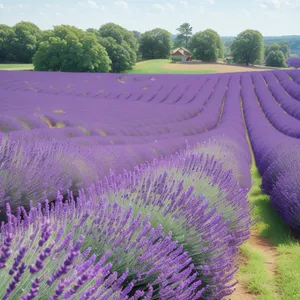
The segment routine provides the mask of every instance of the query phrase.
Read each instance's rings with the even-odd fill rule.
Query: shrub
[[[161,226],[151,228],[149,218],[134,217],[132,209],[126,209],[118,204],[98,203],[82,195],[77,200],[77,208],[71,196],[65,205],[60,194],[50,211],[47,200],[44,210],[40,205],[36,208],[32,206],[28,215],[21,206],[17,217],[13,217],[10,212],[10,206],[7,205],[8,223],[2,227],[0,237],[0,273],[1,277],[0,288],[0,296],[4,299],[32,299],[37,296],[42,299],[67,299],[76,296],[81,299],[100,298],[127,299],[132,296],[136,299],[142,296],[149,300],[153,293],[164,299],[197,299],[202,295],[201,281],[197,280],[197,274],[187,252],[182,253],[182,246],[178,246],[177,242],[172,240],[172,233],[164,235]]]
[[[289,58],[286,60],[286,64],[291,67],[293,67],[297,69],[298,68],[300,68],[300,57],[292,57],[290,58]]]

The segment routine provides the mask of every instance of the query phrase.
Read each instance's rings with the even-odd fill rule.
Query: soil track
[[[263,254],[264,258],[264,264],[266,265],[266,269],[271,277],[275,277],[276,269],[276,256],[280,255],[276,252],[276,247],[272,246],[268,241],[257,234],[257,233],[253,232],[250,237],[250,239],[246,242],[251,245],[254,249]],[[246,287],[243,284],[239,283],[234,287],[236,288],[235,292],[231,295],[222,300],[256,300],[255,295],[249,293]],[[244,258],[240,257],[239,265],[248,263]]]
[[[213,70],[217,72],[215,73],[220,73],[239,72],[260,71],[264,71],[269,70],[270,72],[270,69],[259,68],[255,68],[231,65],[223,64],[174,64],[169,63],[161,65],[163,66],[161,67],[166,70],[183,70],[181,71],[190,70],[194,70],[192,71],[201,70]]]

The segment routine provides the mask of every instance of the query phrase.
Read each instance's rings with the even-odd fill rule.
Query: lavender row
[[[300,120],[300,102],[293,98],[288,94],[277,80],[273,73],[274,72],[263,72],[262,75],[264,78],[267,84],[269,90],[274,98],[285,111],[290,115],[299,120]]]
[[[245,118],[257,166],[262,176],[262,189],[271,196],[271,202],[273,207],[286,224],[288,224],[293,230],[300,231],[300,194],[298,189],[297,182],[298,175],[300,164],[300,159],[297,158],[299,145],[299,140],[289,137],[276,130],[266,118],[258,103],[250,74],[242,74],[242,93]],[[292,149],[295,149],[295,157]]]
[[[261,74],[257,72],[252,74],[252,78],[255,89],[255,92],[259,101],[261,107],[266,117],[275,128],[280,131],[289,136],[300,138],[300,121],[289,115],[280,107],[268,89],[264,80]]]
[[[116,176],[110,177],[104,186],[100,183],[85,192],[81,191],[76,208],[71,193],[67,203],[63,205],[61,195],[49,211],[48,202],[42,217],[41,206],[37,210],[32,207],[29,216],[23,209],[19,209],[19,214],[15,219],[8,213],[9,223],[2,227],[2,246],[8,249],[1,252],[10,254],[2,257],[2,263],[9,266],[3,269],[9,271],[14,266],[23,265],[22,272],[14,282],[10,282],[11,277],[0,274],[3,279],[1,291],[13,297],[21,297],[20,293],[31,294],[31,281],[36,283],[36,274],[40,272],[39,277],[44,279],[34,291],[50,299],[60,292],[66,296],[81,292],[85,295],[89,290],[85,290],[83,276],[86,280],[93,279],[95,275],[93,263],[106,255],[107,251],[113,250],[109,260],[112,272],[117,272],[123,278],[118,287],[118,295],[125,297],[128,287],[119,288],[126,275],[130,278],[134,278],[129,290],[143,287],[140,295],[156,293],[164,299],[203,299],[219,299],[231,293],[233,287],[230,283],[235,272],[234,259],[238,245],[248,237],[250,223],[248,205],[245,197],[247,192],[242,190],[233,178],[231,172],[224,172],[221,164],[212,157],[190,155],[154,163],[135,174],[125,173],[124,177]],[[80,259],[74,267],[65,268],[73,253],[72,239],[75,242],[78,236],[82,239],[76,253]],[[40,243],[35,255],[20,257],[17,250],[34,247],[34,243]],[[201,183],[195,191],[190,186],[195,179]],[[18,283],[23,274],[22,289],[18,289]],[[11,233],[15,238],[6,245]],[[62,281],[57,279],[65,274],[68,276]],[[51,251],[57,259],[49,259]],[[79,250],[88,254],[82,257]],[[205,200],[203,194],[207,194],[209,201]],[[35,233],[29,240],[30,232]],[[67,228],[73,228],[72,232],[68,232]],[[113,273],[117,282],[118,275]],[[178,259],[178,268],[174,263]],[[44,274],[46,266],[48,276]],[[66,239],[70,246],[65,246]],[[165,170],[171,171],[169,176]],[[50,231],[57,232],[53,236]]]
[[[278,70],[274,71],[273,71],[275,75],[279,81],[281,85],[282,85],[289,95],[298,100],[300,100],[300,85],[295,82],[289,78],[287,73],[286,72],[276,71]]]

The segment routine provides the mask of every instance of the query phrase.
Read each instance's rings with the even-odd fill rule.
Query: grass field
[[[241,265],[238,275],[241,282],[246,286],[249,293],[257,296],[254,299],[274,300],[272,299],[287,300],[300,300],[300,244],[292,236],[288,229],[283,223],[272,208],[269,197],[261,192],[260,186],[261,182],[261,178],[254,164],[251,171],[254,184],[249,194],[249,200],[253,205],[253,218],[258,220],[252,230],[251,238],[241,248],[241,254],[245,259],[246,263]]]
[[[31,64],[0,64],[0,70],[33,70],[33,65]]]
[[[210,63],[212,64],[191,64],[171,63],[171,60],[165,59],[158,59],[154,60],[150,60],[137,63],[132,69],[123,73],[132,74],[193,74],[197,74],[220,73],[243,72],[252,71],[261,71],[265,69],[259,68],[255,68],[222,64]]]
[[[210,67],[194,69],[190,69],[189,66],[185,66],[188,68],[183,69],[179,69],[175,67],[179,65],[171,63],[171,60],[165,59],[157,59],[155,60],[150,60],[141,62],[136,64],[133,68],[133,69],[125,72],[123,73],[132,74],[163,74],[161,73],[168,74],[200,74],[215,73],[217,72],[213,69],[208,68]]]

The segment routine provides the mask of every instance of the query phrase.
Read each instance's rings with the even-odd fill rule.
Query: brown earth
[[[233,65],[221,64],[174,64],[168,63],[163,65],[162,64],[162,68],[166,70],[183,70],[181,71],[188,70],[213,70],[217,73],[239,72],[260,71],[269,70],[271,69],[267,69],[255,67],[254,68],[250,67],[237,66]]]
[[[249,240],[247,242],[255,249],[259,252],[263,254],[265,258],[264,263],[268,272],[271,276],[275,276],[276,270],[276,257],[278,254],[275,247],[271,245],[268,241],[261,237],[256,233],[252,233]],[[255,295],[248,292],[247,288],[240,282],[235,286],[235,290],[233,294],[229,296],[224,298],[223,300],[256,300]],[[242,257],[239,257],[239,265],[247,263],[246,259]]]
[[[140,61],[142,62],[138,62],[134,65],[140,65],[146,62],[147,61]]]

